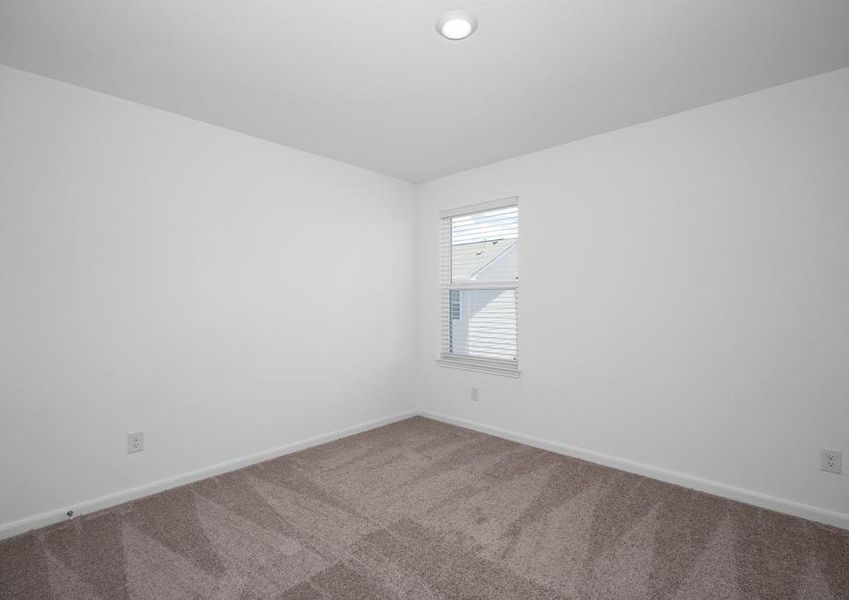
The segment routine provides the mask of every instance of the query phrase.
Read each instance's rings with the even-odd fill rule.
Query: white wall
[[[409,409],[412,374],[417,407],[849,515],[849,479],[817,471],[820,444],[849,451],[849,88],[847,69],[423,184],[415,216],[413,186],[378,174],[0,66],[0,506],[0,530],[15,521]],[[438,210],[515,195],[521,199],[520,378],[516,380],[439,368],[433,360],[438,352]],[[125,433],[143,428],[148,446],[142,454],[125,455]],[[418,295],[414,295],[414,240],[417,236]],[[481,402],[469,402],[470,386],[481,388]],[[410,360],[417,330],[416,373]]]
[[[418,211],[419,341],[417,403],[421,409],[519,433],[661,469],[849,515],[849,478],[819,472],[819,445],[849,451],[849,68],[430,182],[420,186]],[[520,378],[516,380],[438,367],[438,212],[442,209],[518,195],[521,237]],[[470,402],[470,386],[480,387],[480,402]]]
[[[0,530],[11,522],[409,409],[414,303],[414,187],[408,183],[171,114],[0,66],[0,488]],[[125,452],[126,432],[145,430],[146,451],[129,457]]]

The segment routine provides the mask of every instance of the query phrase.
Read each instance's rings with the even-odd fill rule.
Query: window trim
[[[514,368],[506,361],[468,357],[442,353],[436,360],[438,365],[456,369],[473,371],[509,377],[518,378],[521,372],[516,364]]]
[[[519,205],[518,196],[511,196],[492,201],[484,202],[440,211],[439,216],[440,220],[448,218],[456,217],[484,211],[510,207]]]
[[[440,351],[436,361],[439,366],[516,378],[520,375],[518,360],[518,319],[516,328],[517,344],[517,358],[513,361],[466,356],[443,352],[442,337],[440,335]],[[493,283],[481,282],[466,282],[462,284],[452,284],[451,279],[451,243],[450,238],[447,242],[448,255],[440,260],[440,296],[455,289],[513,289],[518,294],[519,282],[497,282]],[[491,201],[444,210],[439,212],[440,228],[440,236],[444,235],[444,223],[447,219],[450,236],[450,218],[491,210],[516,206],[518,210],[519,203],[517,195]],[[448,317],[450,327],[451,309],[450,295],[447,306],[448,315],[444,315],[440,308],[440,321]],[[446,243],[445,239],[440,239],[439,246],[442,252]],[[441,298],[440,305],[447,301]],[[446,265],[448,270],[445,274]]]

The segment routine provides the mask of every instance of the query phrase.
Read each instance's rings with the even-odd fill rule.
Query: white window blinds
[[[515,199],[450,212],[442,215],[441,240],[441,356],[443,364],[510,374],[518,374],[518,335],[519,247],[518,206]]]

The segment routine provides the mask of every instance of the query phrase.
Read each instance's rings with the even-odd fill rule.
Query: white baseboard
[[[190,483],[298,451],[418,415],[418,411],[407,411],[401,413],[312,437],[257,453],[124,490],[8,523],[0,525],[0,540],[18,535],[33,529],[44,527],[68,519],[67,514],[68,510],[73,510],[76,516],[97,511],[169,489]]]
[[[427,411],[419,411],[420,415],[443,422],[463,427],[531,446],[644,476],[748,504],[849,530],[849,514],[824,509],[742,488],[681,473],[548,440],[444,414]]]
[[[418,415],[507,439],[530,446],[573,457],[745,503],[849,530],[849,514],[824,509],[717,482],[608,455],[444,414],[427,411],[408,411],[312,437],[289,444],[114,493],[11,522],[0,526],[0,540],[66,520],[67,510],[73,510],[76,516],[107,508],[159,492],[271,459]]]

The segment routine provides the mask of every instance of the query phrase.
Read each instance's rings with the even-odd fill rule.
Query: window
[[[440,364],[507,375],[518,375],[518,337],[519,241],[517,200],[515,198],[442,213],[441,242],[441,315],[442,327]]]
[[[459,290],[451,290],[450,293],[451,304],[450,308],[451,312],[451,320],[458,320],[461,318],[460,307],[460,295]]]

